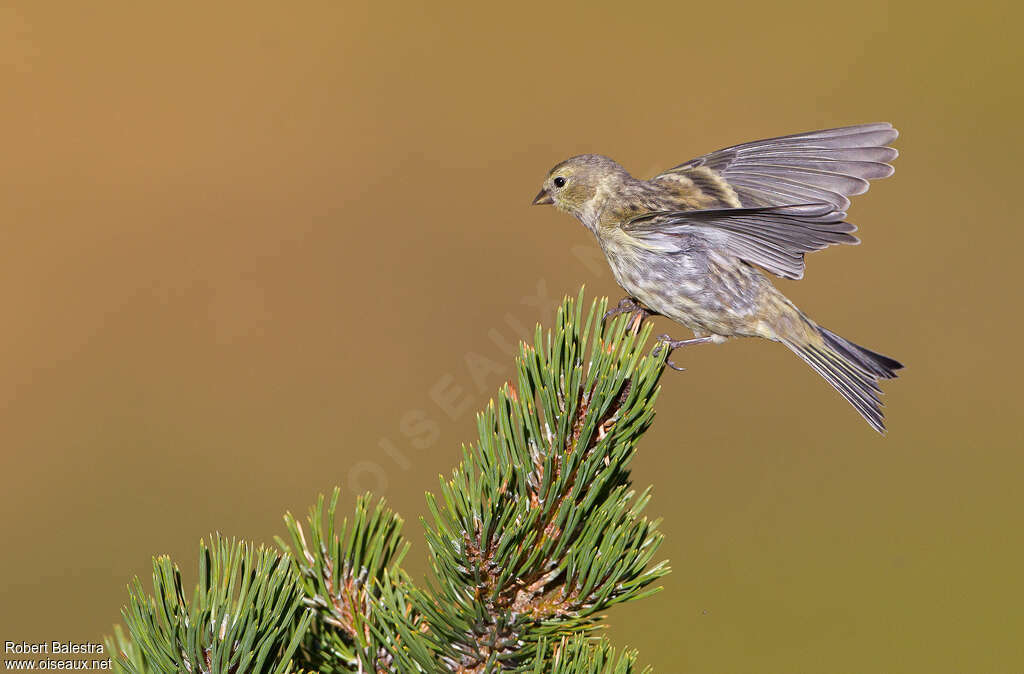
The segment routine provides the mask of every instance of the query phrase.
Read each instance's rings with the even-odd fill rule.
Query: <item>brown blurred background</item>
[[[665,547],[675,569],[659,596],[612,612],[612,637],[664,672],[1024,672],[1024,509],[1018,333],[1022,327],[1020,190],[1021,112],[1019,11],[1006,4],[865,3],[832,5],[681,3],[656,5],[376,3],[37,3],[0,6],[0,317],[0,469],[3,475],[0,640],[96,640],[117,621],[129,578],[148,574],[151,555],[169,552],[192,573],[198,538],[214,530],[269,543],[286,508],[303,513],[319,491],[342,485],[347,511],[357,490],[374,489],[407,517],[413,573],[426,570],[419,524],[424,498],[474,435],[473,414],[512,371],[506,347],[585,281],[590,294],[620,295],[587,232],[566,215],[527,206],[550,165],[579,152],[602,151],[643,177],[723,145],[811,129],[887,119],[902,129],[896,175],[853,201],[863,245],[813,254],[804,282],[779,284],[803,309],[836,332],[907,362],[906,376],[886,386],[890,435],[880,438],[824,383],[780,345],[748,340],[686,352],[687,373],[666,375],[657,419],[635,462],[635,481],[656,486],[652,513],[664,516]]]

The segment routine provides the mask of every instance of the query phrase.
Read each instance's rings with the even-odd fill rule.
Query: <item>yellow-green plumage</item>
[[[884,146],[898,135],[889,124],[873,124],[814,132],[750,143],[725,149],[683,164],[649,180],[635,179],[612,159],[598,155],[579,155],[552,168],[535,203],[550,203],[578,218],[595,235],[619,284],[640,304],[693,330],[696,335],[718,341],[734,336],[761,337],[786,344],[845,396],[876,430],[884,430],[877,379],[894,377],[900,363],[843,340],[813,323],[772,285],[761,269],[786,278],[802,278],[804,253],[839,243],[858,243],[844,217],[849,196],[866,191],[868,179],[889,176],[896,151]]]

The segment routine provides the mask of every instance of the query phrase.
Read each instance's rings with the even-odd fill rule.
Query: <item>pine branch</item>
[[[670,570],[664,562],[648,566],[662,538],[654,523],[640,515],[649,498],[646,491],[638,497],[629,488],[628,464],[638,439],[651,423],[664,357],[643,354],[649,326],[634,335],[625,316],[615,320],[606,330],[600,321],[607,302],[595,303],[585,316],[580,298],[566,300],[559,311],[555,330],[544,335],[538,327],[533,346],[521,346],[515,385],[506,385],[478,419],[479,441],[463,451],[463,462],[441,486],[441,499],[427,495],[433,521],[424,523],[436,578],[433,592],[417,601],[441,661],[452,671],[488,671],[497,667],[519,667],[536,656],[540,639],[556,638],[590,629],[609,606],[649,595],[648,586]]]
[[[563,639],[560,644],[549,652],[543,647],[532,670],[533,674],[647,674],[652,671],[648,668],[641,671],[636,669],[635,662],[637,655],[635,651],[625,651],[620,656],[606,639],[596,640],[579,636]]]
[[[382,499],[371,512],[369,494],[357,499],[354,522],[343,521],[340,531],[335,531],[335,514],[340,491],[335,488],[325,514],[322,494],[307,518],[311,539],[308,544],[302,525],[289,513],[284,516],[292,541],[291,546],[278,538],[280,547],[291,554],[295,571],[305,595],[304,603],[317,611],[317,619],[307,634],[298,659],[304,667],[322,672],[375,671],[391,671],[392,652],[398,650],[393,633],[374,632],[374,621],[379,620],[375,607],[384,588],[389,587],[409,546],[400,535],[402,520],[386,507]]]
[[[494,672],[498,670],[566,674],[634,674],[635,652],[616,653],[607,641],[588,636],[611,606],[651,595],[656,581],[670,571],[665,562],[651,563],[663,536],[643,513],[650,493],[632,491],[628,466],[638,441],[652,421],[665,356],[646,352],[649,326],[640,329],[625,316],[603,324],[607,301],[594,302],[584,314],[582,293],[563,302],[552,331],[537,329],[532,345],[521,345],[514,377],[477,418],[478,442],[463,449],[462,462],[427,500],[431,515],[424,523],[433,573],[426,586],[417,586],[400,566],[409,546],[401,536],[402,520],[381,501],[372,507],[369,494],[358,499],[354,518],[335,527],[338,490],[311,507],[306,530],[290,513],[284,517],[291,542],[278,539],[283,555],[219,539],[201,547],[200,579],[192,603],[185,602],[179,570],[165,557],[154,561],[154,598],[145,596],[137,579],[130,587],[130,602],[124,613],[131,639],[118,628],[107,644],[121,654],[114,668],[134,674],[288,672],[294,668],[325,673]]]
[[[252,545],[223,539],[216,535],[208,545],[200,543],[199,579],[191,604],[186,600],[179,569],[165,556],[154,559],[153,585],[154,596],[147,595],[137,577],[129,587],[129,604],[122,612],[132,639],[127,643],[119,629],[107,643],[119,653],[117,667],[122,671],[138,674],[157,672],[285,674],[291,670],[291,658],[312,618],[311,612],[302,612],[300,591],[290,570],[290,560],[264,548],[254,550]]]

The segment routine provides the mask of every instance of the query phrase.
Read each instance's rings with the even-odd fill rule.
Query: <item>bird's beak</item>
[[[545,189],[542,189],[536,196],[532,201],[532,205],[548,205],[553,204],[553,200]]]

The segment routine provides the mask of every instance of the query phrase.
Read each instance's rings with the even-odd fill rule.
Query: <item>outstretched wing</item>
[[[693,236],[697,236],[751,264],[755,264],[778,276],[793,279],[801,279],[804,271],[804,254],[836,244],[856,244],[860,241],[851,234],[857,228],[844,220],[846,214],[829,203],[818,203],[764,208],[747,208],[648,213],[630,220],[622,229],[646,246],[669,253],[685,252]]]
[[[890,123],[873,123],[805,133],[751,142],[716,151],[682,164],[656,176],[653,180],[677,180],[688,177],[697,188],[721,191],[723,180],[735,194],[728,194],[723,201],[745,208],[815,203],[829,203],[838,211],[848,210],[850,197],[867,191],[870,180],[892,176],[893,168],[887,163],[897,157],[898,152],[887,145],[899,135]]]

